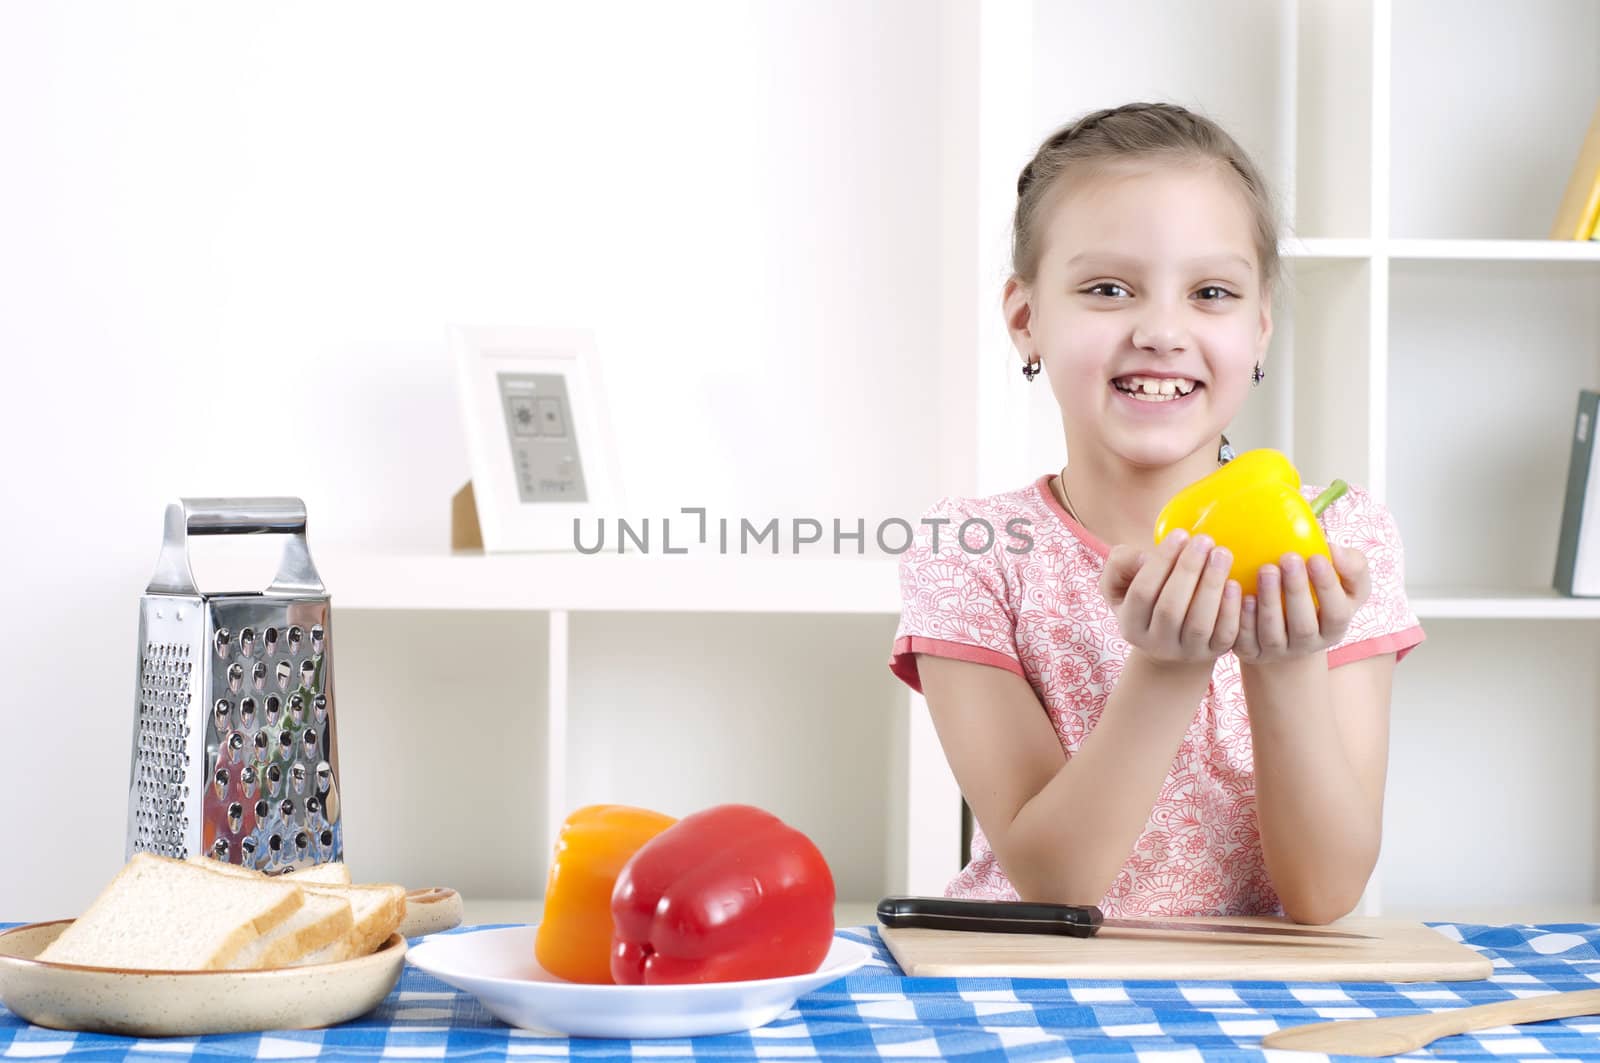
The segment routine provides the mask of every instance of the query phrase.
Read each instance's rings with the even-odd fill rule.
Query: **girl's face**
[[[1225,175],[1209,167],[1158,166],[1104,173],[1074,186],[1056,206],[1048,222],[1036,282],[1030,289],[1008,284],[1005,310],[1013,338],[1024,358],[1039,357],[1065,420],[1070,453],[1085,445],[1139,467],[1167,467],[1206,449],[1214,462],[1216,441],[1246,399],[1253,365],[1264,356],[1271,334],[1270,298],[1264,298],[1251,216],[1238,190]]]

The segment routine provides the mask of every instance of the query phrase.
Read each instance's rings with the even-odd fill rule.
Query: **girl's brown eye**
[[[1232,293],[1218,286],[1206,286],[1199,291],[1202,296],[1207,292],[1217,293],[1216,297],[1206,298],[1202,301],[1221,301],[1223,298],[1232,297]]]
[[[1091,287],[1088,291],[1091,294],[1098,294],[1111,295],[1112,293],[1106,289],[1113,289],[1120,292],[1127,292],[1122,286],[1114,283],[1106,282]]]

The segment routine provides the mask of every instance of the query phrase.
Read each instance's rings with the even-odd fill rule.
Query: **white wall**
[[[0,8],[0,410],[0,555],[6,559],[1,636],[0,919],[72,915],[122,861],[137,603],[155,562],[163,504],[181,495],[299,494],[309,506],[312,547],[445,549],[449,496],[468,476],[443,328],[452,321],[594,326],[599,336],[629,492],[643,514],[698,504],[765,516],[914,517],[939,492],[939,425],[921,406],[937,354],[940,126],[937,20],[916,0],[729,3],[7,4]],[[521,636],[540,646],[540,619],[350,617],[342,623],[341,732],[353,850],[367,847],[368,870],[507,896],[529,891],[522,863],[469,865],[472,847],[439,839],[471,795],[451,794],[431,811],[407,808],[412,831],[374,821],[383,801],[414,800],[402,784],[408,729],[433,717],[450,672],[404,684],[382,674],[385,648],[407,631],[438,623],[443,651],[491,656]],[[471,777],[473,743],[484,743],[486,772],[515,771],[501,735],[539,759],[537,730],[516,713],[505,678],[480,677],[453,722],[465,743],[444,778]]]

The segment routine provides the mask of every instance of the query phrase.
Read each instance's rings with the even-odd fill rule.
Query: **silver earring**
[[[1027,363],[1022,367],[1022,371],[1027,381],[1031,383],[1040,371],[1040,363],[1037,359]]]
[[[1224,434],[1219,448],[1218,457],[1218,465],[1221,466],[1226,464],[1235,458],[1235,451]]]
[[[1264,371],[1260,362],[1257,362],[1252,372],[1252,382],[1253,386],[1259,386],[1265,375]]]

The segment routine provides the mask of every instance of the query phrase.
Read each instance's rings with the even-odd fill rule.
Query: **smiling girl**
[[[922,531],[900,561],[903,609],[889,667],[925,698],[947,759],[976,820],[971,861],[946,888],[949,896],[1097,904],[1108,914],[1285,914],[1299,922],[1326,923],[1354,909],[1376,864],[1381,836],[1392,669],[1424,636],[1404,594],[1402,542],[1386,507],[1356,485],[1320,515],[1334,560],[1286,555],[1259,571],[1260,598],[1242,595],[1226,547],[1176,531],[1152,545],[1157,513],[1174,494],[1232,457],[1223,433],[1264,375],[1278,267],[1277,228],[1263,179],[1238,145],[1212,121],[1172,104],[1138,103],[1092,113],[1049,136],[1019,176],[1011,277],[1003,289],[1004,318],[1029,381],[1042,371],[1060,408],[1069,464],[1019,489],[982,498],[942,498],[923,515]],[[968,520],[996,529],[1027,527],[1025,539],[959,533]]]

